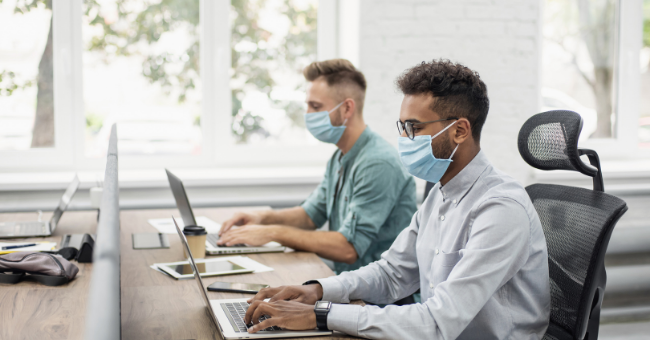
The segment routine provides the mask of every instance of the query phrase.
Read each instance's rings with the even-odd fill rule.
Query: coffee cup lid
[[[195,236],[206,235],[207,233],[204,227],[193,225],[188,225],[190,226],[185,226],[183,230],[183,234],[187,236]]]

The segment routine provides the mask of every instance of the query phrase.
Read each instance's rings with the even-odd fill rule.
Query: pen
[[[17,245],[9,246],[4,246],[3,245],[2,250],[8,250],[12,249],[28,247],[32,246],[36,246],[36,244],[34,243],[30,244]]]

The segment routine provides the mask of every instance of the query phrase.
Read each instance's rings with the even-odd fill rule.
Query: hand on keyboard
[[[238,303],[234,302],[232,303],[222,303],[221,306],[224,311],[229,318],[234,330],[240,332],[247,332],[248,328],[253,327],[253,322],[246,324],[243,319],[246,311],[249,305],[244,302]],[[280,327],[268,327],[261,331],[269,331],[280,330]],[[258,323],[264,321],[269,317],[265,315],[259,318]]]
[[[220,246],[231,246],[243,243],[252,246],[261,246],[274,240],[277,235],[281,235],[284,231],[284,229],[289,227],[271,225],[273,226],[255,225],[246,225],[237,228],[233,228],[222,234],[217,243]]]
[[[218,245],[219,235],[217,234],[208,234],[207,236],[207,240],[211,245],[215,245],[219,247],[247,247],[245,246],[247,245],[242,243],[229,246],[223,245]]]
[[[266,330],[270,327],[278,327],[289,330],[307,330],[316,328],[316,317],[313,310],[315,306],[292,301],[280,301],[268,302],[255,300],[248,308],[245,314],[244,321],[246,325],[250,324],[253,319],[254,326],[248,328],[248,333],[254,333]]]

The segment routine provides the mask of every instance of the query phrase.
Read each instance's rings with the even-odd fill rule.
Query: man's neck
[[[441,186],[445,185],[466,167],[474,158],[480,151],[480,145],[472,141],[466,145],[460,145],[458,151],[454,154],[453,161],[450,165],[448,169],[441,179],[440,182]]]
[[[336,145],[340,149],[342,154],[345,154],[350,151],[366,128],[365,122],[361,119],[357,119],[354,121],[349,121],[345,131]]]

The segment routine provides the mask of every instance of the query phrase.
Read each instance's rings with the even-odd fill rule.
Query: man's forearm
[[[281,225],[311,230],[315,229],[316,227],[305,211],[302,207],[293,207],[291,208],[276,210],[269,210],[260,213],[262,218],[261,224],[268,225]]]
[[[341,233],[332,231],[308,231],[292,228],[287,228],[282,226],[278,226],[274,228],[272,235],[273,240],[285,246],[298,250],[313,252],[322,257],[333,261],[351,264],[355,262],[358,257],[356,251],[353,246]]]

